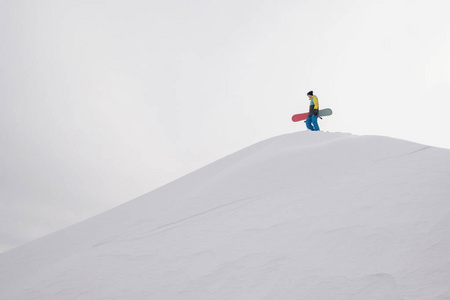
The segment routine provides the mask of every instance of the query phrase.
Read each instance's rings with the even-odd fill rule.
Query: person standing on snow
[[[317,120],[319,116],[318,117],[319,105],[318,98],[313,93],[313,91],[306,93],[310,100],[310,105],[308,117],[305,122],[308,129],[312,131],[319,131],[320,129]]]

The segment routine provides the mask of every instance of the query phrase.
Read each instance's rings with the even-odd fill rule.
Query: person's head
[[[313,95],[313,91],[309,91],[307,94],[307,95],[310,99]]]

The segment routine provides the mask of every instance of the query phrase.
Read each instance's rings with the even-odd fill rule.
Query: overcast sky
[[[290,115],[307,111],[309,103],[306,93],[312,89],[318,97],[321,108],[330,107],[335,113],[319,123],[324,131],[384,135],[450,149],[450,25],[447,1],[420,0],[352,1],[221,0],[107,1],[26,1],[4,0],[0,2],[0,127],[0,177],[0,252],[24,243],[128,201],[233,152],[269,137],[304,129],[304,122],[292,123]]]

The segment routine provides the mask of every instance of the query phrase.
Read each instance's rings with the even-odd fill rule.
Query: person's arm
[[[318,115],[318,107],[319,109],[318,99],[315,95],[312,100],[313,100],[314,105],[314,109],[313,111],[314,115]]]
[[[318,110],[319,107],[318,100],[317,96],[314,96],[313,100],[314,104],[314,109]]]

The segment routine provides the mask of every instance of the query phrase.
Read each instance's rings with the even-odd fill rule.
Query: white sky
[[[302,122],[292,124],[290,115],[307,111],[309,103],[306,92],[314,89],[322,108],[331,107],[335,114],[319,123],[322,130],[391,136],[440,147],[450,148],[450,117],[450,26],[447,1],[400,1],[263,1],[259,0],[141,1],[24,1],[2,0],[0,4],[0,127],[0,177],[0,252],[81,220],[123,203],[237,150],[272,136],[305,129]]]

